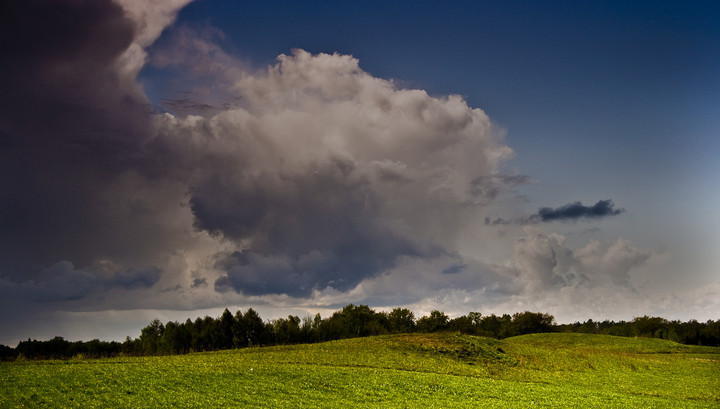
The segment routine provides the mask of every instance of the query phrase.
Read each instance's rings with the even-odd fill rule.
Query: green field
[[[270,407],[277,408],[344,407],[448,407],[571,407],[720,408],[720,348],[689,346],[656,339],[632,338],[579,334],[537,334],[499,340],[455,334],[407,334],[353,339],[317,344],[259,348],[159,357],[125,357],[95,360],[74,359],[65,361],[22,361],[0,364],[0,408],[41,407],[133,407]]]

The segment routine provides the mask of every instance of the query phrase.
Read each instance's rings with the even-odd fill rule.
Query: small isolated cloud
[[[558,221],[573,221],[585,218],[592,219],[618,215],[626,210],[622,208],[616,209],[612,200],[601,200],[591,206],[585,206],[580,202],[576,202],[555,208],[546,207],[539,209],[537,214],[530,216],[531,220],[538,219],[543,222]]]
[[[485,225],[533,224],[557,221],[576,221],[584,219],[597,219],[619,215],[625,212],[625,208],[616,208],[612,200],[601,200],[591,206],[585,206],[579,201],[561,206],[556,208],[546,207],[540,208],[537,213],[515,219],[506,219],[499,217],[493,218],[489,216],[485,217]]]

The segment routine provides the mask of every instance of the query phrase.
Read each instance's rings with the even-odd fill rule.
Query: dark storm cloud
[[[119,89],[122,78],[114,64],[133,40],[134,26],[120,7],[109,1],[4,1],[0,27],[4,62],[0,67],[3,97],[0,101],[0,132],[8,148],[0,150],[0,185],[3,195],[0,205],[0,271],[9,276],[44,268],[64,258],[87,265],[91,261],[81,255],[83,246],[92,244],[107,226],[95,205],[103,200],[98,194],[120,172],[127,168],[138,148],[138,140],[147,135],[142,129],[147,122],[145,102],[136,96],[133,89]]]
[[[422,240],[394,227],[383,220],[380,207],[382,200],[373,190],[365,178],[352,174],[356,171],[352,162],[338,158],[331,158],[323,164],[315,164],[312,168],[273,177],[266,175],[247,183],[237,184],[228,180],[226,185],[215,177],[195,190],[191,202],[197,227],[237,240],[252,238],[253,242],[248,250],[234,253],[218,261],[215,266],[227,273],[215,282],[215,288],[221,291],[232,289],[250,295],[282,293],[297,297],[309,297],[313,291],[328,287],[347,292],[364,279],[393,268],[399,256],[430,258],[443,254],[444,250],[438,245]]]
[[[7,282],[56,293],[56,300],[83,299],[93,291],[112,289],[133,290],[152,287],[170,274],[164,288],[176,288],[178,281],[198,291],[214,281],[214,290],[256,295],[280,293],[302,298],[327,288],[348,292],[364,280],[393,270],[401,259],[432,260],[451,253],[463,221],[459,209],[491,203],[501,192],[526,182],[526,177],[498,175],[499,164],[513,154],[498,138],[485,112],[469,107],[460,96],[432,97],[422,90],[400,89],[361,70],[356,59],[348,55],[311,54],[297,49],[264,71],[250,72],[207,39],[187,30],[169,38],[168,49],[158,48],[155,63],[202,79],[175,107],[205,116],[155,114],[134,78],[145,57],[142,47],[152,42],[148,20],[144,2],[124,1],[127,13],[110,0],[17,1],[4,6],[2,40],[11,62],[0,67],[4,79],[0,121],[0,187],[3,192],[0,213],[0,273]],[[168,25],[172,15],[160,13],[157,19]],[[228,95],[239,105],[220,103]],[[209,94],[220,83],[220,98]]]
[[[3,132],[6,138],[12,139],[16,148],[56,148],[69,159],[88,162],[93,155],[103,163],[109,156],[116,157],[136,149],[137,138],[144,135],[127,120],[139,110],[147,110],[146,101],[131,88],[121,89],[123,79],[116,66],[118,59],[132,43],[135,25],[126,17],[121,7],[110,1],[53,1],[31,0],[4,2],[2,17],[1,42],[6,62],[0,68],[0,74],[3,79],[3,98],[0,104]],[[118,163],[105,163],[107,169]]]
[[[148,288],[153,286],[160,278],[162,270],[156,267],[151,267],[147,268],[133,268],[117,273],[110,279],[106,281],[106,285],[113,286],[118,286],[127,289]]]
[[[154,133],[149,103],[136,83],[133,59],[143,57],[129,54],[138,29],[148,27],[130,19],[116,2],[100,0],[3,1],[0,26],[0,39],[6,62],[0,66],[3,97],[0,101],[0,133],[3,147],[0,152],[0,273],[5,277],[19,282],[36,277],[46,268],[66,259],[82,271],[90,271],[99,263],[113,262],[116,276],[114,285],[125,288],[143,287],[158,280],[158,256],[183,240],[171,227],[179,213],[176,209],[184,188],[176,182],[145,177],[153,156],[145,147]]]
[[[135,268],[109,273],[101,268],[95,269],[77,269],[71,261],[63,260],[39,272],[34,279],[19,282],[6,280],[0,277],[0,288],[4,288],[13,297],[19,296],[26,300],[47,302],[52,301],[70,301],[83,299],[94,292],[116,288],[127,290],[134,290],[153,287],[158,281],[162,272],[159,268]]]
[[[386,229],[362,229],[342,230],[322,233],[335,238],[335,243],[308,242],[291,246],[286,245],[282,248],[271,246],[271,252],[266,254],[246,251],[242,253],[242,261],[235,263],[227,270],[227,274],[219,278],[215,283],[215,287],[219,292],[231,289],[250,295],[275,294],[287,294],[294,297],[309,297],[313,290],[321,290],[330,287],[340,291],[349,291],[364,279],[394,268],[399,257],[434,258],[444,254],[444,250],[438,246],[423,244],[412,238],[399,236]]]

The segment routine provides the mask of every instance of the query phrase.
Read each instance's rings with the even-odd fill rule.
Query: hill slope
[[[499,340],[455,334],[405,334],[353,339],[317,344],[261,348],[161,357],[7,363],[0,365],[1,407],[210,407],[479,407],[720,407],[720,349],[687,346],[654,339],[636,339],[580,334],[538,334]]]

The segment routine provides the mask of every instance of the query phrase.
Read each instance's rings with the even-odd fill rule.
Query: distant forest
[[[219,318],[204,317],[182,323],[171,321],[164,324],[156,319],[143,329],[139,337],[134,339],[128,336],[124,342],[92,340],[71,342],[59,336],[47,341],[23,340],[14,348],[0,344],[0,360],[27,359],[54,359],[183,354],[192,352],[209,351],[260,346],[312,343],[376,335],[419,332],[424,333],[446,331],[497,338],[504,338],[526,334],[554,332],[602,334],[630,337],[654,337],[691,345],[720,346],[720,320],[702,323],[692,320],[687,322],[671,321],[657,317],[642,316],[629,321],[607,321],[597,322],[590,320],[568,324],[556,324],[552,315],[527,311],[510,315],[483,315],[477,311],[451,320],[445,313],[435,310],[428,315],[417,319],[412,311],[404,308],[396,308],[389,312],[377,312],[367,306],[350,304],[323,320],[319,314],[301,319],[297,316],[264,321],[253,308],[243,312],[239,310],[233,315],[227,308]]]

